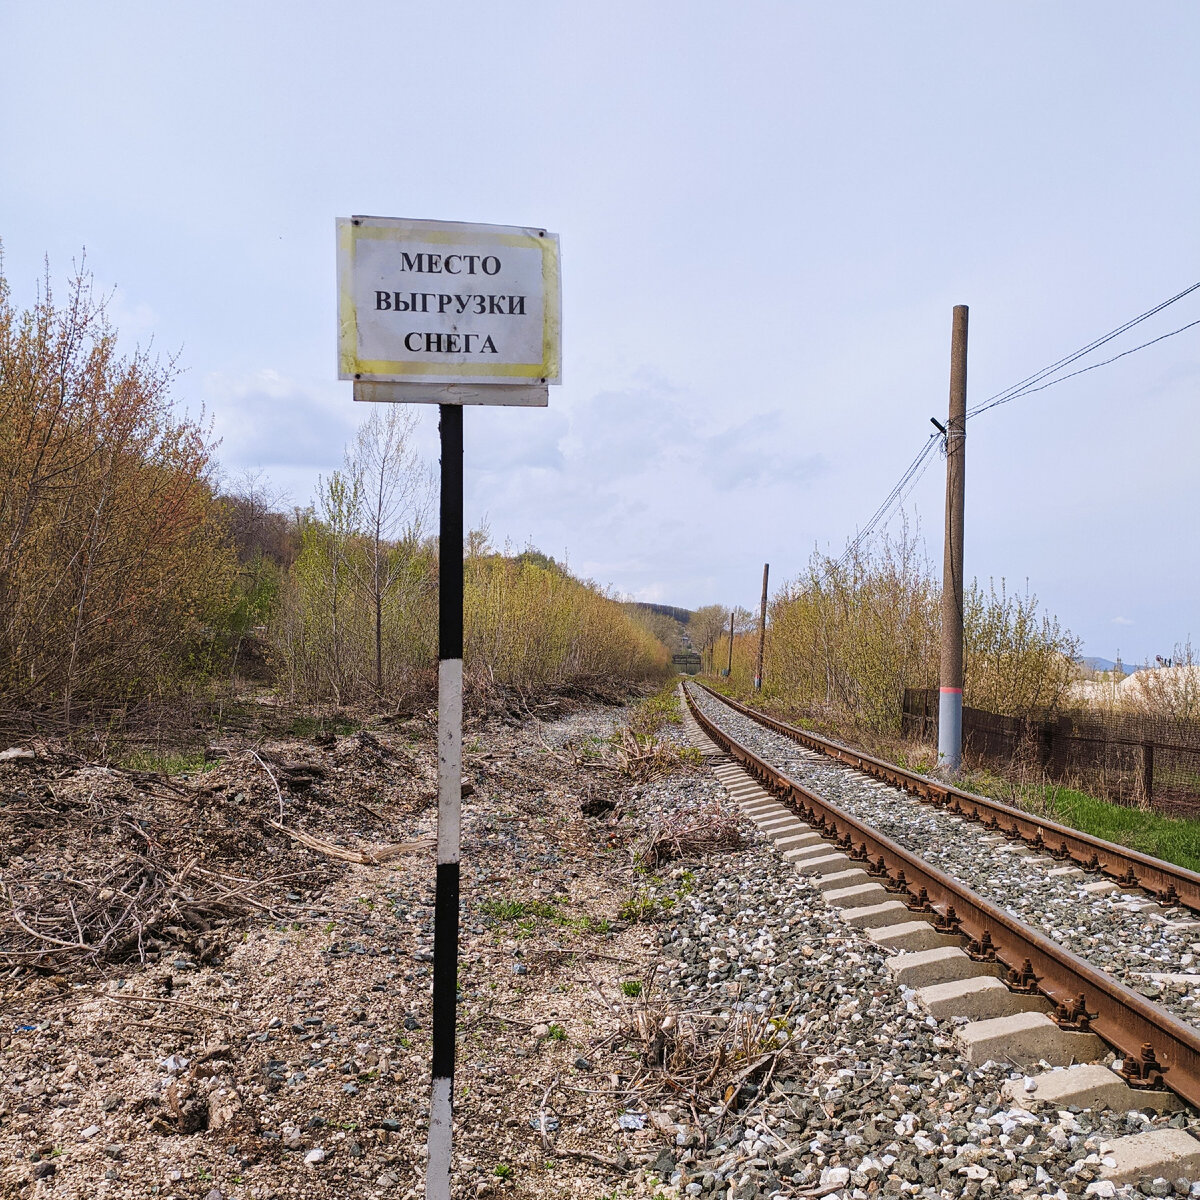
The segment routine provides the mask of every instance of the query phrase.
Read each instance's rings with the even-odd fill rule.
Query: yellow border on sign
[[[561,377],[561,284],[558,241],[552,234],[542,237],[524,231],[488,226],[447,228],[435,222],[364,218],[337,218],[338,277],[338,358],[339,378],[379,381],[402,381],[437,376],[450,380],[492,379],[535,380],[558,384]],[[488,232],[489,240],[513,247],[537,248],[542,254],[543,316],[542,363],[477,364],[471,363],[447,364],[416,360],[359,360],[357,318],[353,294],[353,273],[357,240],[393,240],[407,233],[436,244],[474,244],[483,230]],[[368,224],[373,220],[387,223]]]

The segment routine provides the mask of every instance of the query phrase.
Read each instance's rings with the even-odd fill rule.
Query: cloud
[[[701,439],[698,445],[698,465],[709,477],[717,491],[733,491],[743,487],[758,486],[786,479],[789,487],[817,478],[828,469],[827,459],[821,454],[798,454],[793,447],[804,444],[802,438],[786,429],[782,415],[777,409],[757,414],[722,432]]]
[[[1121,616],[1118,616],[1111,619],[1111,624],[1122,626],[1131,626],[1135,624],[1135,621],[1129,618]]]
[[[300,468],[326,473],[340,465],[343,445],[351,439],[362,416],[361,407],[352,403],[347,385],[316,386],[295,381],[272,369],[263,369],[235,377],[215,373],[205,377],[202,400],[221,444],[219,452],[222,463],[234,472],[248,468]]]

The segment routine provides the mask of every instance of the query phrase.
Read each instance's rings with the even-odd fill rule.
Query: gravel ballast
[[[692,697],[710,719],[794,781],[823,796],[1025,922],[1186,1021],[1200,1022],[1200,924],[1184,909],[1163,910],[1143,894],[1118,891],[1097,897],[1082,888],[1105,877],[1084,873],[1059,877],[1048,873],[1064,865],[1052,859],[1038,860],[1033,851],[1022,844],[992,840],[982,825],[919,802],[906,793],[804,748],[747,718],[696,687],[691,689]],[[1195,981],[1154,981],[1155,974],[1195,975]]]

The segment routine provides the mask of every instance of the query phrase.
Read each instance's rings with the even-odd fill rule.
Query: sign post
[[[560,383],[560,290],[558,238],[540,229],[354,216],[337,220],[339,378],[353,380],[355,401],[439,403],[441,467],[439,521],[438,818],[433,979],[432,1074],[426,1188],[427,1200],[449,1200],[451,1180],[459,922],[463,659],[463,408],[466,404],[547,406],[549,384]]]

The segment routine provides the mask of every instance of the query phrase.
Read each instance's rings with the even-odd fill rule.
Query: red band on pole
[[[943,694],[952,694],[961,695],[963,690],[962,688],[945,687],[941,687],[939,691]]]

